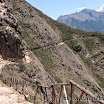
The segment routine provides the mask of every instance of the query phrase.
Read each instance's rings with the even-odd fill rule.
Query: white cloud
[[[77,8],[77,10],[82,10],[86,8],[87,7],[79,7],[81,8]]]
[[[96,11],[100,12],[104,12],[104,3],[103,5],[99,7]]]

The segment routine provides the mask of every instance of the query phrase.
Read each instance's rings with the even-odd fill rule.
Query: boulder
[[[82,46],[80,45],[75,45],[77,46],[73,46],[74,51],[79,52],[82,50]]]

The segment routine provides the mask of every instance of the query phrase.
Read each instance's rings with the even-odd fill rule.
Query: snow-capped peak
[[[103,5],[99,7],[96,11],[99,12],[104,12],[104,3]]]

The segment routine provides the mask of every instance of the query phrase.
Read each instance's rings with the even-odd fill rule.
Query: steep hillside
[[[57,20],[58,22],[63,23],[74,28],[88,31],[95,31],[104,32],[104,12],[96,12],[98,11],[87,9],[82,10],[81,12],[75,13],[68,15],[60,16]]]
[[[5,79],[9,79],[11,77],[19,80],[26,81],[31,82],[29,83],[40,84],[38,83],[44,84],[53,83],[54,78],[53,80],[52,80],[50,75],[46,72],[43,66],[40,62],[33,54],[26,44],[22,39],[21,27],[18,25],[16,17],[13,14],[11,9],[7,7],[4,3],[0,3],[1,7],[1,25],[0,29],[2,34],[1,33],[0,40],[1,51],[0,56],[0,77],[2,81]],[[14,25],[12,24],[16,24],[16,26]],[[10,80],[7,81],[10,82]],[[15,17],[15,21],[14,19]],[[22,84],[21,85],[22,87]]]
[[[9,10],[5,13],[11,12],[15,17],[17,21],[19,33],[19,37],[23,48],[22,49],[21,54],[23,54],[22,57],[17,57],[19,58],[12,56],[13,59],[15,58],[19,60],[13,60],[15,62],[14,64],[6,65],[3,69],[0,76],[1,80],[8,79],[6,78],[11,77],[24,81],[28,81],[28,82],[36,85],[39,84],[45,85],[49,85],[53,83],[63,83],[68,82],[70,78],[71,79],[80,84],[84,87],[88,89],[96,95],[100,95],[103,96],[104,94],[103,90],[104,86],[104,80],[103,61],[104,54],[103,50],[104,46],[103,39],[104,41],[104,34],[96,32],[86,32],[79,30],[74,29],[67,26],[63,24],[57,22],[48,17],[40,11],[33,7],[25,1],[23,0],[6,0],[5,2]],[[2,54],[1,53],[2,58],[7,60],[12,58],[9,56],[8,57],[10,58],[4,58]],[[18,30],[13,27],[13,28],[10,33],[13,33],[13,30]],[[5,24],[10,26],[11,27],[12,27],[7,21]],[[5,22],[4,18],[1,22]],[[6,57],[7,57],[5,53],[4,55]],[[7,52],[10,50],[6,50]],[[13,36],[14,38],[14,33]],[[17,52],[16,55],[17,56]]]

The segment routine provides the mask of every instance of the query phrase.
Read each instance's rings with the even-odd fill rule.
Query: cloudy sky
[[[73,13],[78,12],[85,8],[92,9],[96,10],[100,6],[103,4],[104,4],[104,0],[25,0],[35,7],[40,10],[47,15],[55,20],[61,15],[64,15]]]

